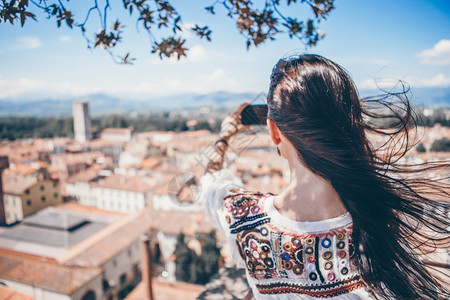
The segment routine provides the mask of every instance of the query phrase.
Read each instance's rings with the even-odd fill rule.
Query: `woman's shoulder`
[[[262,193],[258,191],[254,191],[248,190],[244,188],[234,188],[236,189],[231,189],[227,195],[224,199],[225,215],[226,222],[229,224],[230,228],[234,227],[238,224],[242,224],[251,221],[257,221],[257,219],[267,216],[263,209],[264,200],[274,194],[269,192],[267,193]]]

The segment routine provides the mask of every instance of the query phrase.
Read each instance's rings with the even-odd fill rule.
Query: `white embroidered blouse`
[[[341,299],[372,299],[353,263],[352,219],[349,213],[330,219],[313,222],[298,222],[281,215],[274,206],[272,193],[263,194],[245,190],[241,180],[228,169],[222,169],[213,173],[207,173],[200,179],[201,198],[204,204],[207,217],[214,225],[225,233],[234,260],[238,267],[245,268],[248,281],[253,291],[255,299],[275,299],[311,299],[322,298]]]

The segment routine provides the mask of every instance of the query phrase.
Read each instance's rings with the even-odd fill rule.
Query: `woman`
[[[436,299],[450,297],[448,289],[424,265],[419,254],[434,250],[438,242],[448,248],[449,234],[448,204],[441,200],[449,201],[448,178],[420,180],[417,175],[432,169],[448,172],[448,164],[403,165],[401,159],[410,148],[409,133],[415,126],[415,117],[404,92],[376,98],[360,99],[353,81],[341,67],[333,62],[317,55],[303,55],[278,61],[273,70],[268,98],[268,114],[267,123],[272,141],[277,147],[278,154],[288,160],[291,175],[288,187],[279,195],[247,191],[239,178],[223,167],[223,157],[231,137],[249,128],[240,123],[240,113],[247,103],[223,121],[219,140],[215,144],[216,154],[209,163],[200,183],[209,219],[225,232],[234,258],[238,266],[246,268],[248,280],[256,299],[299,299],[322,298],[345,299]],[[385,137],[385,143],[376,149],[369,139],[369,134]]]

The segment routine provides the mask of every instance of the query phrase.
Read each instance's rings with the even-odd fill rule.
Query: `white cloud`
[[[204,93],[223,90],[237,92],[243,91],[243,85],[238,83],[236,79],[227,75],[223,69],[216,69],[211,73],[207,75],[201,76],[198,81],[196,89],[198,93]]]
[[[419,81],[417,85],[423,87],[443,87],[450,86],[450,78],[445,76],[445,75],[441,73],[432,78],[425,78]]]
[[[450,65],[450,40],[446,40],[442,39],[431,48],[432,49],[427,49],[421,52],[417,56],[419,57],[421,64],[432,65],[443,66]]]
[[[13,98],[22,98],[20,97],[38,99],[42,97],[57,97],[80,96],[92,93],[96,93],[102,90],[90,84],[89,85],[70,82],[56,82],[44,80],[28,78],[24,77],[17,80],[8,80],[0,76],[0,99]]]
[[[36,37],[30,36],[24,36],[17,39],[15,44],[13,46],[14,49],[25,50],[40,48],[43,45],[40,39]]]
[[[245,92],[249,91],[249,87],[228,74],[222,69],[215,69],[211,73],[200,75],[186,74],[179,76],[165,76],[134,82],[124,82],[119,85],[107,82],[98,84],[92,83],[80,83],[69,81],[44,80],[24,77],[16,80],[11,80],[0,76],[0,99],[16,98],[37,99],[48,97],[51,98],[65,98],[82,96],[94,93],[103,93],[113,95],[120,97],[147,98],[154,96],[179,94],[184,93],[197,93],[201,94],[219,91],[240,92]]]
[[[72,38],[70,36],[66,35],[63,35],[59,37],[59,40],[64,43],[68,43],[72,42]]]
[[[190,48],[187,52],[187,57],[181,57],[178,61],[176,55],[169,58],[164,58],[161,60],[158,55],[154,55],[148,60],[151,65],[179,65],[185,63],[192,63],[201,62],[209,60],[209,54],[203,46],[197,45]]]
[[[205,48],[201,46],[198,45],[191,48],[188,53],[188,60],[191,62],[196,62],[205,61],[209,59],[209,55]]]
[[[357,83],[357,85],[358,89],[363,90],[368,90],[385,89],[389,89],[394,87],[400,84],[400,79],[396,78],[384,78],[380,79],[372,78],[368,78]],[[405,79],[401,81],[405,81],[407,83],[411,81]]]
[[[237,82],[237,80],[228,75],[221,69],[216,69],[209,74],[198,76],[191,76],[187,75],[184,77],[174,78],[173,76],[162,78],[156,81],[154,80],[143,81],[133,84],[128,85],[126,84],[116,87],[111,87],[107,92],[119,95],[128,96],[132,95],[138,97],[145,95],[146,97],[158,95],[165,95],[185,93],[198,93],[200,94],[213,92],[217,91],[244,92],[248,91],[247,86]]]

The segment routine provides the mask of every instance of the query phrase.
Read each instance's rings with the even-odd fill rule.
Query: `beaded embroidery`
[[[324,232],[301,234],[284,230],[274,223],[264,210],[264,204],[266,199],[273,195],[272,193],[262,194],[239,189],[234,191],[224,199],[225,217],[230,229],[230,233],[236,235],[236,242],[241,257],[245,263],[249,276],[256,282],[255,286],[261,294],[297,293],[306,294],[316,298],[331,297],[347,293],[364,286],[363,282],[356,270],[353,259],[352,223]]]

